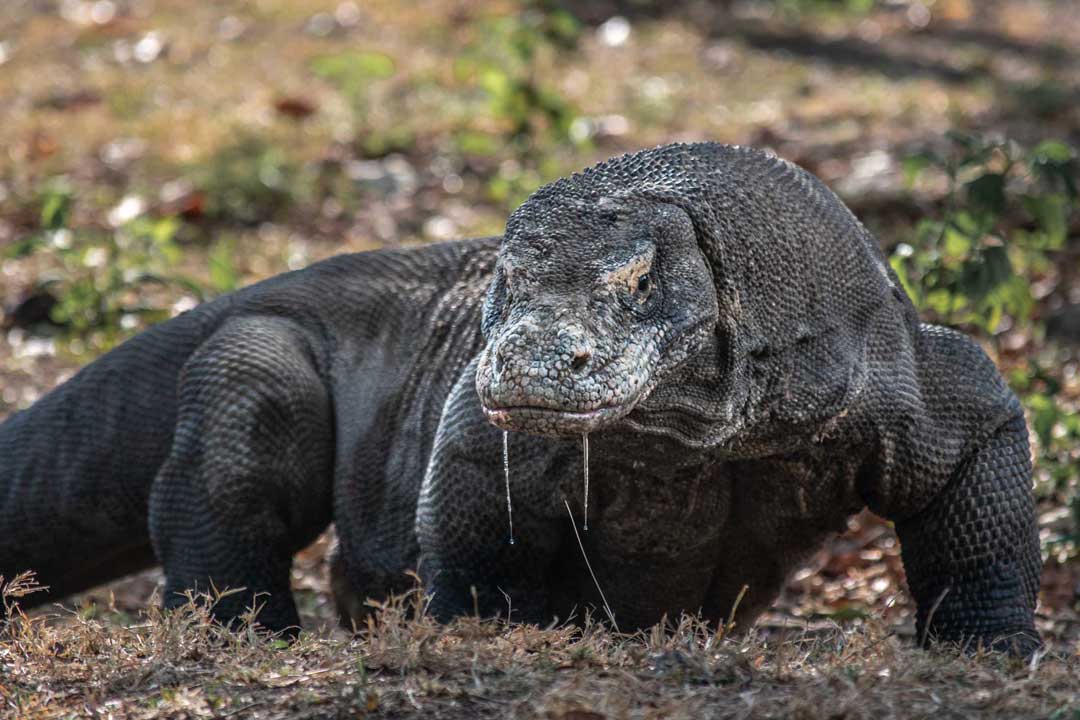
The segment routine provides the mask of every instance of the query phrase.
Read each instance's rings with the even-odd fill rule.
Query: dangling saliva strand
[[[506,497],[506,502],[508,514],[509,528],[509,544],[515,544],[513,526],[512,509],[510,489],[510,477],[508,447],[508,431],[503,431],[503,460],[505,481]]]
[[[583,449],[583,465],[584,487],[584,524],[583,529],[588,531],[588,514],[589,492],[589,442],[587,433],[582,433]]]

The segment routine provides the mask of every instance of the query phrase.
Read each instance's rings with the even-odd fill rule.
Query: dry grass
[[[468,618],[442,627],[423,614],[419,590],[381,606],[354,639],[339,633],[306,633],[293,645],[266,639],[248,626],[232,634],[213,624],[203,606],[195,603],[175,612],[148,609],[137,623],[127,626],[72,615],[63,619],[16,614],[0,641],[0,714],[22,718],[201,718],[428,717],[451,718],[527,717],[587,720],[622,718],[789,717],[793,718],[1080,717],[1080,658],[1046,655],[1027,662],[996,655],[962,656],[947,648],[920,652],[873,620],[854,630],[838,627],[729,637],[692,617],[636,635],[617,635],[586,616],[579,625],[541,628]]]

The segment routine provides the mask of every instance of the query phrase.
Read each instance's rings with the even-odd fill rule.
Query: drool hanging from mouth
[[[588,531],[588,514],[589,492],[589,446],[588,433],[582,434],[583,450],[583,464],[584,486],[584,521],[583,530]]]
[[[506,498],[509,526],[509,544],[514,545],[515,541],[513,528],[512,507],[510,489],[510,477],[508,447],[508,431],[503,430],[503,459],[505,482]]]

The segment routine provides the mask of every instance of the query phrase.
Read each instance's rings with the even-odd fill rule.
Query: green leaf
[[[565,10],[557,9],[547,13],[548,25],[548,37],[553,41],[568,49],[575,45],[580,35],[580,24],[572,13]]]
[[[47,192],[43,200],[40,219],[42,227],[47,230],[59,230],[67,227],[73,198],[72,194],[67,189],[53,189]]]
[[[480,80],[480,85],[493,99],[507,101],[509,96],[513,93],[514,88],[513,83],[508,73],[502,70],[494,68],[487,68],[481,73]]]
[[[1069,203],[1063,195],[1057,194],[1043,194],[1041,195],[1025,195],[1021,197],[1021,201],[1027,211],[1035,220],[1041,229],[1046,235],[1048,249],[1060,249],[1064,247],[1068,232]]]
[[[392,58],[384,54],[368,52],[362,52],[357,54],[355,61],[356,65],[355,72],[369,78],[378,79],[383,79],[391,77],[395,71],[395,64]]]
[[[984,310],[984,314],[979,323],[986,332],[993,334],[999,325],[1004,315],[1004,307],[1002,303],[998,302],[991,302]]]
[[[1045,163],[1064,164],[1076,158],[1076,153],[1074,149],[1066,143],[1056,140],[1046,140],[1039,143],[1031,152],[1031,159],[1033,163],[1047,164]]]
[[[928,153],[921,153],[905,157],[902,163],[902,169],[905,185],[909,188],[913,187],[916,182],[923,172],[934,163]]]
[[[41,234],[35,233],[23,237],[15,241],[9,246],[3,250],[2,256],[16,259],[30,255],[40,248],[45,244],[45,237]]]
[[[1074,148],[1060,141],[1049,140],[1041,143],[1031,152],[1030,163],[1031,173],[1046,186],[1052,189],[1063,189],[1068,198],[1075,200],[1080,194],[1080,164],[1077,160],[1077,153]]]
[[[390,77],[394,74],[395,67],[394,60],[385,54],[360,51],[346,51],[339,53],[320,56],[313,59],[310,64],[310,68],[316,75],[333,81],[362,79],[384,79]]]
[[[955,212],[951,218],[951,225],[958,230],[973,240],[979,239],[993,227],[994,218],[984,213],[973,213],[966,210]]]
[[[958,287],[963,296],[978,304],[997,288],[1011,278],[1013,274],[1011,263],[1004,246],[991,246],[964,262]]]
[[[1013,275],[1013,269],[1007,252],[1004,246],[997,245],[984,248],[982,254],[983,262],[991,286],[995,287],[1009,280]]]
[[[1045,394],[1029,395],[1028,402],[1032,417],[1032,426],[1040,443],[1044,447],[1050,446],[1053,441],[1053,430],[1058,420],[1059,410],[1053,398]]]
[[[949,227],[945,232],[943,239],[943,250],[946,255],[956,258],[964,257],[968,254],[972,246],[972,240],[967,234],[954,227]]]
[[[180,222],[178,218],[171,216],[158,218],[153,222],[151,232],[154,242],[162,245],[171,243],[180,227]]]
[[[1003,174],[987,172],[965,184],[965,190],[968,200],[975,210],[1000,215],[1004,210],[1006,205],[1005,190],[1005,178]]]
[[[390,56],[380,53],[357,51],[346,51],[344,52],[318,56],[310,61],[309,68],[316,75],[336,85],[340,90],[354,96],[364,91],[370,82],[391,77],[395,71],[395,63]]]
[[[455,134],[455,142],[459,151],[466,155],[479,155],[486,156],[493,155],[498,151],[501,144],[498,137],[492,134],[483,132],[466,130]]]
[[[993,292],[994,298],[999,301],[1005,310],[1009,313],[1019,322],[1028,322],[1035,305],[1031,290],[1030,283],[1026,277],[1015,274],[1007,280],[999,285]]]
[[[917,302],[919,295],[918,288],[912,284],[908,276],[907,268],[903,257],[895,255],[889,259],[890,264],[897,276],[904,290],[910,298]]]
[[[925,294],[923,304],[925,308],[930,310],[941,317],[945,317],[949,315],[952,309],[953,301],[953,295],[949,290],[942,288],[937,288]]]
[[[237,288],[239,277],[232,259],[234,250],[231,240],[220,240],[214,244],[210,251],[208,259],[209,263],[209,271],[211,284],[218,290],[222,292],[229,292]]]

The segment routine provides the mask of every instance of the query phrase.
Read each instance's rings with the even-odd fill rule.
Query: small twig
[[[258,706],[266,704],[266,701],[257,701],[228,711],[222,714],[220,717],[229,717],[249,710]]]
[[[741,589],[736,598],[729,613],[727,620],[723,628],[723,631],[725,635],[731,632],[735,625],[734,620],[736,612],[748,589],[748,584],[744,584]]]
[[[945,588],[943,592],[939,595],[929,611],[920,641],[920,647],[926,647],[926,643],[933,617],[942,602],[951,589],[951,586]]]
[[[511,617],[512,613],[512,599],[510,595],[500,587],[498,587],[499,592],[503,595],[505,600],[507,604],[507,618],[506,622],[508,623],[512,621]]]
[[[621,633],[613,613],[593,570],[584,548],[570,507],[568,501],[564,497],[564,505],[565,505],[571,520],[571,524],[580,549],[588,570],[599,593],[608,617],[617,633]]]

